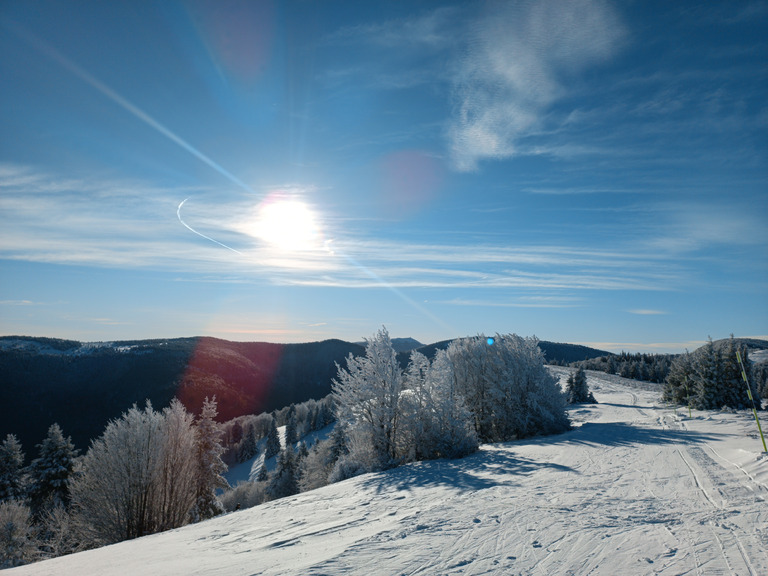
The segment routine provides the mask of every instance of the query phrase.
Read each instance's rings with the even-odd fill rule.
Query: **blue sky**
[[[768,338],[768,8],[766,2],[568,2],[2,2],[0,10],[0,333],[59,337],[90,341],[206,335],[236,340],[294,342],[332,338],[359,340],[385,324],[393,336],[411,336],[425,343],[479,333],[509,332],[612,350],[677,351],[730,335]]]

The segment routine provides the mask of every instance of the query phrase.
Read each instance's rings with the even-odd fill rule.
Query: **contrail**
[[[19,36],[39,52],[52,59],[120,106],[170,140],[175,143],[237,185],[250,193],[255,193],[249,186],[166,127],[135,105],[120,95],[63,55],[54,48],[18,24],[9,22],[11,31]]]
[[[193,233],[201,237],[217,244],[237,254],[242,256],[243,253],[227,245],[204,234],[196,230],[189,225],[182,219],[181,215],[181,211],[182,207],[190,198],[188,197],[182,201],[179,205],[177,209],[177,217],[180,223]]]

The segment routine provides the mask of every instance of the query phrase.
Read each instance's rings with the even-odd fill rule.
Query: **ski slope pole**
[[[747,387],[748,396],[752,404],[752,408],[753,412],[757,425],[765,452],[768,453],[768,447],[766,447],[766,443],[761,427],[760,423],[755,406],[754,401],[749,383],[739,351],[737,349],[736,353],[739,364],[741,371],[742,377]]]

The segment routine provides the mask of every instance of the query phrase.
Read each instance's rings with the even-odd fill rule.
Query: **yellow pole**
[[[760,423],[755,406],[754,401],[749,383],[739,351],[737,349],[736,353],[738,361],[740,366],[742,377],[747,387],[748,396],[752,404],[752,408],[753,412],[758,428],[764,449],[764,452],[768,453],[768,447],[766,447],[766,443],[761,427]]]

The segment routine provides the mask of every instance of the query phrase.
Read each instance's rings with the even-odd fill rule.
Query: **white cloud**
[[[453,82],[455,102],[455,112],[448,130],[454,164],[459,171],[474,171],[479,160],[510,157],[517,153],[518,139],[539,128],[547,108],[566,93],[566,80],[592,64],[606,60],[616,51],[625,33],[617,15],[608,3],[590,0],[557,0],[548,2],[493,3],[470,29],[466,53],[456,66]]]

